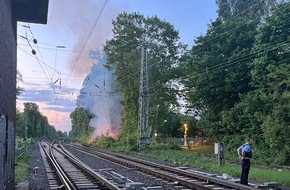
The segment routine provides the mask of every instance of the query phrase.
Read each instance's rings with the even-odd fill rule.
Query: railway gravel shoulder
[[[95,170],[106,169],[110,168],[121,175],[126,177],[131,180],[135,182],[139,182],[144,184],[147,186],[152,186],[156,185],[160,186],[164,186],[164,189],[173,189],[173,186],[167,186],[169,185],[165,182],[158,180],[153,179],[155,178],[144,176],[147,174],[140,173],[136,170],[124,167],[114,163],[105,160],[100,158],[100,159],[93,156],[88,155],[84,156],[85,154],[69,147],[66,147],[67,151],[68,150],[77,157],[83,162],[84,162],[89,166]]]
[[[155,180],[150,177],[147,177],[131,169],[125,168],[102,159],[97,160],[91,156],[79,152],[68,148],[69,152],[70,151],[86,163],[94,169],[99,170],[97,169],[111,168],[116,171],[120,174],[136,182],[140,182],[146,184],[147,186],[154,185],[159,185],[163,186],[167,183],[161,181]],[[31,156],[29,166],[30,164],[29,179],[29,190],[45,190],[49,189],[48,180],[46,174],[45,167],[41,155],[39,148],[38,142],[36,142],[32,145],[31,152]],[[141,156],[136,157],[142,158],[146,160],[151,160],[155,162],[163,163],[167,163],[168,165],[172,165],[172,163],[167,162],[153,159],[145,158]],[[281,190],[290,190],[290,187],[282,187]],[[168,187],[163,189],[169,189]]]
[[[49,185],[46,172],[45,167],[40,150],[38,142],[36,142],[32,145],[31,150],[30,166],[29,177],[29,189],[32,190],[47,190],[49,189]]]

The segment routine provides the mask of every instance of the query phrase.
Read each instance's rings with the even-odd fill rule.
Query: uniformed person
[[[242,164],[242,170],[240,179],[240,183],[246,185],[248,185],[248,178],[250,167],[250,159],[252,156],[252,151],[251,147],[253,143],[253,140],[249,138],[245,141],[247,142],[241,146],[237,149],[238,154]]]

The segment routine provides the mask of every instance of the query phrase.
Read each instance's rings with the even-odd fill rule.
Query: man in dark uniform
[[[240,181],[241,184],[248,185],[248,178],[250,167],[250,158],[252,157],[252,153],[251,146],[253,144],[253,140],[251,139],[247,139],[245,144],[244,144],[237,149],[238,154],[242,164],[242,169]]]

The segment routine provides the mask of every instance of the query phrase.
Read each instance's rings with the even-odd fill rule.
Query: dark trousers
[[[250,159],[242,159],[242,169],[240,181],[241,184],[248,185],[248,178],[250,167]]]

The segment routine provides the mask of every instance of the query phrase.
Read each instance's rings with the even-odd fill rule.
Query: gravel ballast
[[[29,190],[50,190],[49,185],[46,173],[46,171],[45,167],[39,147],[38,142],[36,142],[32,145],[31,150],[30,166],[29,181]]]
[[[170,186],[163,182],[159,180],[155,180],[154,178],[144,175],[133,169],[127,168],[103,159],[92,156],[68,147],[66,147],[70,152],[74,154],[77,158],[89,166],[93,169],[97,171],[101,169],[111,169],[121,175],[135,182],[139,182],[145,184],[146,187],[151,186],[158,185],[163,187],[163,189],[174,189],[173,186]],[[36,142],[32,145],[31,152],[30,166],[29,175],[29,190],[48,190],[49,186],[47,177],[44,164],[42,158],[39,147],[38,142]],[[290,187],[281,187],[281,190],[290,190]],[[161,161],[156,161],[152,159],[148,159],[155,162],[164,163]],[[172,165],[174,165],[167,162],[163,162]]]
[[[93,169],[97,171],[101,169],[111,169],[121,175],[135,182],[139,182],[144,184],[147,186],[152,186],[157,185],[162,186],[166,189],[172,189],[172,187],[167,186],[162,182],[158,180],[154,180],[153,178],[142,175],[136,171],[113,163],[100,158],[95,157],[78,151],[73,149],[67,148],[70,152],[74,154],[77,158],[89,166]],[[32,145],[31,152],[30,166],[29,179],[29,190],[48,190],[49,188],[48,180],[46,175],[45,168],[40,152],[38,143],[37,142]]]

